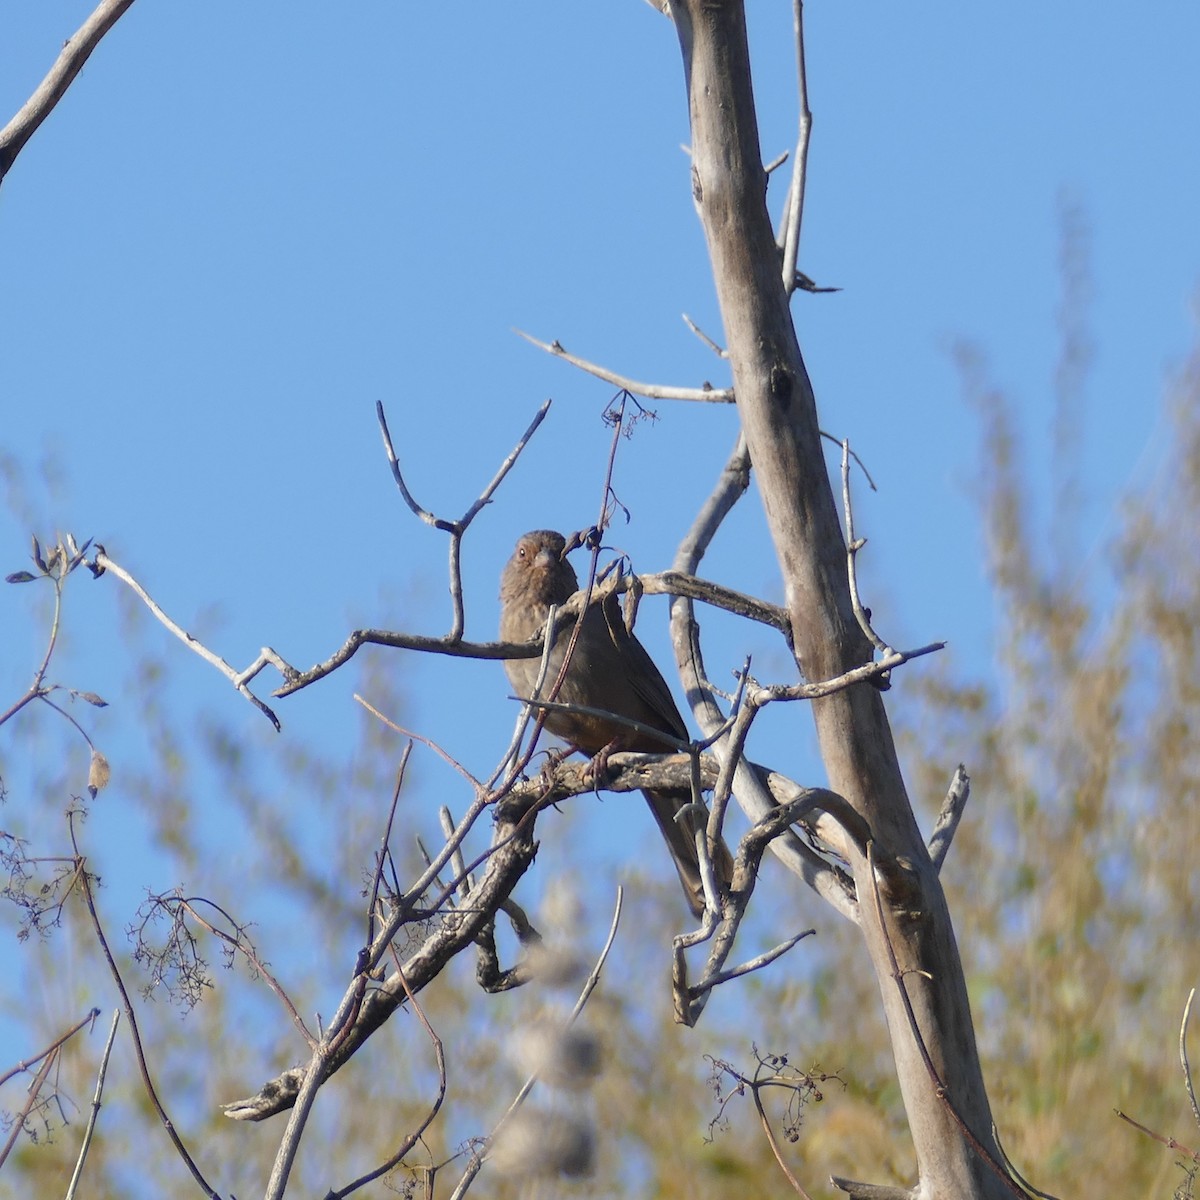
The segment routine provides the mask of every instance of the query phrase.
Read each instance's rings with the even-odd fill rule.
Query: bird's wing
[[[601,605],[610,638],[622,661],[623,672],[637,697],[658,720],[648,724],[658,724],[662,730],[681,740],[688,740],[687,729],[665,681],[652,659],[640,642],[626,627],[616,593],[612,592],[604,598]]]

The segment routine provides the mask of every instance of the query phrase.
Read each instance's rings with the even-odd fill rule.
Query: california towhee
[[[554,699],[562,703],[600,709],[656,729],[681,742],[688,739],[687,730],[665,682],[641,643],[626,628],[614,593],[601,603],[588,606],[563,683]],[[527,642],[545,625],[550,606],[563,603],[579,589],[575,571],[564,557],[565,539],[558,532],[542,530],[523,535],[502,575],[500,635],[504,641]],[[694,832],[703,826],[704,817],[688,816],[676,821],[678,810],[692,803],[691,790],[643,791],[670,850],[693,914],[702,915],[704,902]],[[620,750],[668,754],[676,747],[649,734],[599,716],[550,710],[544,727],[590,757]],[[507,676],[520,698],[531,698],[540,667],[539,658],[505,660]],[[568,624],[556,637],[541,694],[548,695],[557,677],[575,626]],[[716,849],[714,860],[718,877],[727,884],[733,870],[729,852],[722,842]]]

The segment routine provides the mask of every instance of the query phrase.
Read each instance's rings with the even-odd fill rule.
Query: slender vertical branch
[[[1194,1119],[1200,1126],[1200,1105],[1198,1105],[1193,1083],[1187,1051],[1186,1041],[1187,1029],[1195,994],[1194,987],[1189,993],[1184,1009],[1179,1036],[1179,1051],[1181,1066],[1184,1077],[1185,1087]]]
[[[115,1010],[108,1037],[105,1044],[97,1074],[97,1079],[87,1123],[76,1164],[64,1200],[74,1200],[97,1123],[110,1055],[114,1044],[121,1010]]]
[[[783,229],[783,284],[789,297],[797,287],[797,268],[805,195],[808,152],[813,115],[809,109],[803,19],[803,0],[793,0],[793,19],[797,61],[798,122],[799,130],[797,143],[793,158],[793,168]]]

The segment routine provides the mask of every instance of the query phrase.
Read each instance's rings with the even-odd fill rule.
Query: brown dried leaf
[[[107,759],[98,751],[93,748],[89,771],[88,790],[94,800],[98,792],[108,784],[111,772]]]

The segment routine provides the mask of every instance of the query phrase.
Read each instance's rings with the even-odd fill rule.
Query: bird
[[[599,603],[590,605],[583,616],[566,674],[554,700],[559,703],[589,708],[638,722],[644,729],[638,729],[601,715],[548,709],[544,727],[576,749],[603,762],[608,754],[619,750],[666,754],[688,739],[687,729],[666,683],[644,646],[626,627],[614,592]],[[521,536],[502,574],[500,634],[503,641],[526,642],[544,628],[551,605],[560,605],[580,589],[575,571],[567,560],[564,535],[552,530],[536,530]],[[706,908],[694,834],[707,824],[702,813],[675,819],[681,809],[693,803],[691,790],[685,789],[642,791],[669,849],[691,911],[699,918]],[[505,659],[506,674],[520,699],[533,699],[540,667],[538,658]],[[559,673],[575,627],[571,622],[555,636],[541,693],[547,697]],[[714,850],[713,859],[718,878],[728,885],[732,875],[732,859],[723,841]]]

